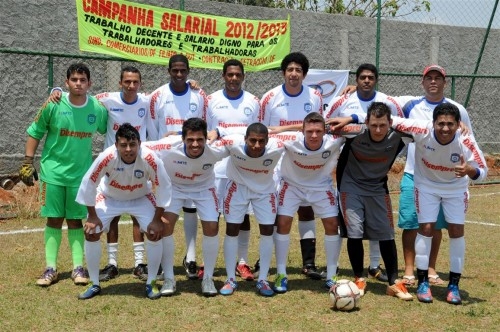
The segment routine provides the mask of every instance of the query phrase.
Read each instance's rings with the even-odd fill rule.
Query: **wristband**
[[[476,170],[476,174],[470,179],[474,180],[478,179],[480,175],[480,169],[478,168],[474,169]]]
[[[24,158],[23,164],[33,164],[34,158],[33,156],[27,156],[27,154]]]
[[[61,87],[53,87],[50,92],[51,95],[54,91],[60,91],[62,93],[63,91]]]

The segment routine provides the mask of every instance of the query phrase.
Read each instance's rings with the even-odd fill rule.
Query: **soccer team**
[[[204,296],[231,295],[238,287],[236,276],[250,281],[257,277],[256,291],[264,297],[287,292],[289,288],[286,270],[292,220],[297,211],[304,274],[313,279],[326,279],[325,286],[329,290],[336,282],[342,236],[347,238],[347,250],[357,287],[365,294],[363,238],[370,240],[370,262],[367,275],[388,283],[387,294],[405,300],[413,300],[406,287],[415,284],[414,265],[417,269],[417,300],[428,303],[433,301],[430,285],[444,283],[435,270],[442,229],[448,229],[450,240],[450,272],[446,302],[460,305],[459,283],[465,256],[464,223],[468,202],[468,180],[481,181],[486,177],[487,170],[483,155],[474,139],[468,114],[462,106],[444,97],[446,74],[442,67],[433,64],[424,69],[422,81],[424,96],[391,97],[375,90],[379,72],[372,64],[361,64],[356,73],[356,86],[350,87],[350,92],[336,98],[324,115],[321,93],[303,84],[310,63],[301,52],[286,55],[281,64],[284,83],[265,93],[261,100],[241,88],[246,74],[240,61],[228,60],[223,67],[224,88],[208,96],[193,82],[188,82],[189,62],[182,54],[170,57],[168,68],[171,81],[148,95],[140,94],[141,74],[135,67],[123,67],[120,78],[120,91],[91,97],[87,93],[91,85],[89,68],[80,63],[71,65],[67,71],[67,93],[44,104],[27,131],[28,137],[20,177],[29,186],[38,177],[32,162],[40,140],[46,136],[40,163],[40,183],[41,213],[47,220],[44,236],[47,267],[36,283],[47,287],[58,280],[57,261],[64,218],[67,223],[74,268],[72,278],[76,284],[90,284],[77,298],[89,299],[101,292],[100,282],[118,276],[118,219],[124,212],[134,217],[134,275],[146,281],[146,294],[151,300],[176,293],[174,270],[174,227],[183,209],[186,254],[182,262],[189,279],[201,279],[201,289]],[[403,230],[402,240],[405,268],[403,278],[398,278],[398,263],[391,204],[387,184],[387,172],[407,145],[407,162],[401,186],[399,225]],[[223,244],[227,278],[222,288],[217,291],[213,279],[219,245],[219,215],[225,216],[226,228]],[[260,230],[259,259],[253,272],[247,263],[250,234],[250,211],[254,214]],[[323,221],[326,271],[319,271],[315,263],[316,241],[315,215]],[[95,131],[106,134],[105,149],[92,164],[92,138]],[[108,232],[108,265],[99,272],[101,232]],[[196,237],[198,215],[201,221],[203,266],[196,265]],[[274,247],[277,275],[272,287],[267,279]],[[148,266],[143,263],[143,251],[147,252]],[[84,252],[89,273],[83,267]],[[382,257],[387,273],[379,266]],[[156,282],[163,279],[161,289]]]

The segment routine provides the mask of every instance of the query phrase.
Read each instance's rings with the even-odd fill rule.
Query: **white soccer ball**
[[[359,289],[354,282],[346,279],[342,279],[337,281],[335,285],[330,289],[329,294],[332,305],[335,309],[342,311],[349,311],[359,307],[359,302],[361,297]]]

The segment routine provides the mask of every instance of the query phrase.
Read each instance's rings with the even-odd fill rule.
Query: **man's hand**
[[[162,137],[166,137],[174,135],[179,135],[179,132],[177,131],[169,131]]]
[[[473,134],[472,133],[469,127],[468,127],[463,123],[465,122],[460,121],[459,127],[460,125],[461,134],[464,136],[469,134]]]
[[[455,167],[455,175],[458,179],[467,175],[471,178],[473,178],[476,173],[476,169],[472,166],[469,165],[465,160],[463,155],[460,155],[460,165],[456,166]]]
[[[60,90],[53,90],[49,96],[47,100],[47,102],[59,103],[61,99],[62,93]]]
[[[100,219],[96,216],[90,216],[90,214],[87,220],[84,225],[84,232],[88,234],[92,234],[101,233],[103,230],[103,225]]]
[[[353,85],[347,85],[339,94],[340,96],[349,95],[352,93],[356,92],[357,88],[357,86]]]
[[[342,129],[345,126],[351,123],[352,123],[352,117],[334,117],[336,118],[331,118],[326,120],[326,124],[330,126],[330,132],[338,131]]]
[[[207,144],[211,144],[211,143],[219,138],[219,132],[218,134],[217,130],[213,129],[214,130],[209,131],[207,135]]]
[[[163,222],[153,219],[153,221],[148,225],[147,230],[147,235],[149,240],[153,241],[157,241],[161,239],[163,235]]]
[[[189,80],[188,82],[190,86],[191,89],[194,90],[200,90],[201,88],[201,87],[198,81],[194,80]]]
[[[34,167],[33,163],[34,157],[27,156],[26,155],[22,164],[19,172],[19,176],[21,180],[25,185],[29,186],[33,186],[34,184],[34,180],[38,181],[38,175],[36,170]]]

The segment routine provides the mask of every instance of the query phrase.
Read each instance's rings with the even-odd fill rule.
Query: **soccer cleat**
[[[147,281],[148,273],[148,269],[146,264],[141,264],[143,263],[139,264],[134,268],[133,273],[134,278],[137,278],[142,281]]]
[[[257,260],[254,266],[253,272],[254,278],[258,278],[260,270],[260,260],[261,259]]]
[[[380,281],[383,282],[388,282],[388,277],[384,270],[382,268],[380,264],[379,266],[378,266],[374,268],[368,267],[368,278],[375,278]]]
[[[115,278],[119,273],[117,268],[115,265],[111,264],[107,264],[100,272],[99,277],[99,281],[108,281]]]
[[[394,296],[400,299],[405,301],[409,301],[413,300],[413,296],[408,292],[406,287],[403,281],[399,280],[395,280],[395,284],[388,286],[387,285],[386,294],[390,296]]]
[[[261,295],[265,297],[270,297],[274,295],[274,292],[270,286],[267,280],[261,280],[257,282],[256,286],[259,293]]]
[[[336,284],[337,280],[337,276],[333,276],[332,278],[327,280],[324,285],[326,289],[330,290],[332,286],[333,287]]]
[[[198,279],[198,275],[197,266],[195,261],[191,261],[187,262],[186,257],[187,259],[186,255],[183,260],[183,265],[185,269],[187,277],[191,280],[195,280]]]
[[[430,288],[429,283],[428,281],[424,281],[418,285],[417,292],[417,298],[420,302],[427,303],[431,303],[434,301],[433,300]]]
[[[39,286],[49,286],[54,283],[58,282],[58,274],[56,270],[51,267],[47,267],[46,269],[40,277],[41,278],[37,279],[36,284]]]
[[[304,266],[303,265],[302,272],[305,275],[309,278],[315,280],[320,280],[322,279],[322,275],[321,272],[319,272],[316,266],[312,264],[308,264]]]
[[[365,280],[364,278],[360,278],[356,277],[354,282],[360,291],[360,296],[364,296],[366,289],[367,285]]]
[[[226,280],[223,286],[219,291],[221,295],[232,295],[237,288],[237,282],[232,278]]]
[[[151,284],[146,284],[146,294],[148,298],[153,300],[156,299],[160,298],[162,294],[160,292],[157,287],[156,282],[156,280],[152,280]]]
[[[244,264],[238,264],[236,268],[236,275],[247,281],[252,281],[254,280],[254,276],[250,268],[247,264],[243,263]]]
[[[79,266],[73,270],[71,275],[71,279],[72,279],[75,285],[87,285],[89,282],[89,278],[87,270],[82,267],[83,266]]]
[[[217,291],[214,284],[213,280],[210,278],[204,278],[202,281],[202,294],[207,297],[212,297],[217,295]]]
[[[286,293],[288,289],[288,280],[286,275],[284,274],[277,274],[275,282],[273,289],[276,293]]]
[[[78,295],[78,299],[84,300],[89,299],[101,293],[101,287],[98,285],[94,285],[91,283],[90,283],[89,287],[84,291]]]
[[[162,296],[170,296],[174,294],[176,290],[176,284],[175,280],[168,278],[166,278],[163,283],[163,285],[161,288],[160,292]]]
[[[199,280],[203,280],[204,278],[204,267],[203,265],[201,266],[200,267],[198,271],[198,278]]]
[[[452,284],[448,286],[447,291],[447,296],[446,301],[450,304],[458,305],[462,303],[462,302],[459,291],[458,285],[457,285]]]

